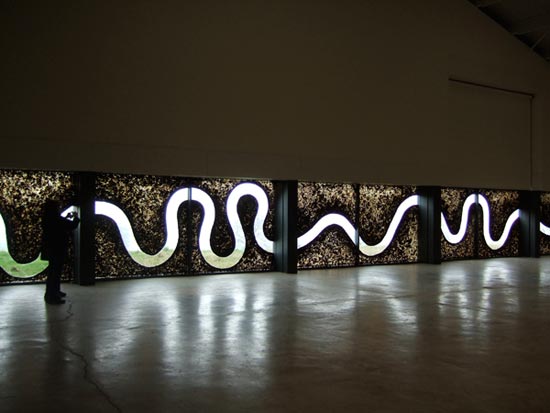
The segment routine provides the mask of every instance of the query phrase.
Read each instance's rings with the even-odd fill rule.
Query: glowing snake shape
[[[215,206],[210,196],[205,192],[197,188],[182,188],[173,193],[168,201],[165,215],[166,229],[166,241],[160,251],[152,255],[143,252],[136,241],[131,225],[127,217],[121,209],[112,204],[102,201],[95,201],[95,215],[103,215],[112,219],[117,225],[121,234],[123,244],[133,260],[144,267],[153,267],[163,264],[173,255],[179,240],[179,230],[177,224],[177,213],[180,206],[187,201],[195,201],[201,204],[205,213],[199,232],[199,249],[206,262],[216,268],[225,269],[230,268],[237,264],[244,254],[246,243],[245,235],[237,211],[237,206],[240,199],[244,196],[249,195],[254,197],[258,204],[258,211],[254,221],[254,233],[259,246],[268,253],[274,253],[274,243],[265,236],[263,229],[264,223],[268,213],[269,202],[267,196],[261,187],[252,183],[244,183],[235,187],[228,196],[226,207],[229,223],[235,238],[235,247],[232,253],[225,257],[219,256],[212,251],[210,240],[215,219]]]
[[[142,251],[137,242],[129,220],[123,211],[113,204],[102,201],[95,201],[95,213],[112,219],[119,229],[124,246],[133,260],[144,267],[154,267],[160,265],[170,259],[178,245],[179,231],[177,223],[179,207],[185,202],[192,201],[200,203],[204,211],[204,217],[199,232],[199,249],[206,262],[216,268],[225,269],[232,267],[240,261],[244,253],[246,242],[245,235],[237,211],[238,202],[244,196],[250,195],[257,200],[258,209],[254,222],[254,236],[260,248],[269,253],[274,253],[274,242],[266,238],[263,228],[268,212],[269,204],[267,196],[261,187],[253,183],[242,183],[234,188],[229,195],[226,203],[227,217],[235,239],[235,248],[226,258],[213,253],[210,241],[215,219],[215,206],[210,196],[205,192],[197,188],[182,188],[173,193],[168,201],[165,215],[166,239],[164,246],[155,254],[148,254]],[[305,247],[319,236],[328,226],[335,225],[341,227],[356,246],[358,243],[361,254],[372,256],[380,254],[390,245],[405,214],[410,208],[419,205],[419,195],[413,195],[403,201],[397,209],[385,235],[379,243],[371,246],[358,236],[357,230],[347,218],[340,214],[332,213],[323,217],[307,232],[298,238],[298,249]],[[519,210],[515,210],[508,218],[501,236],[498,240],[493,240],[490,233],[490,212],[488,200],[480,194],[472,194],[466,198],[463,206],[460,227],[457,233],[453,235],[442,212],[441,217],[441,231],[446,240],[453,244],[461,242],[465,236],[471,207],[477,203],[481,206],[483,214],[483,235],[488,246],[494,250],[501,248],[507,240],[512,227],[519,218]],[[30,278],[47,269],[48,262],[38,257],[30,263],[19,263],[14,260],[9,252],[5,222],[0,214],[0,267],[10,275],[19,278]],[[550,228],[540,222],[540,231],[550,237]],[[65,216],[77,208],[69,207],[60,215]]]
[[[481,206],[483,215],[483,235],[486,243],[491,250],[499,250],[506,242],[509,236],[512,227],[519,218],[520,214],[520,210],[516,209],[508,218],[501,236],[498,240],[493,240],[490,231],[490,208],[487,200],[482,194],[471,194],[466,199],[463,206],[462,213],[461,222],[459,230],[455,235],[449,229],[447,222],[443,213],[441,213],[441,228],[443,235],[447,241],[453,244],[456,244],[462,241],[466,233],[469,216],[469,210],[477,202]]]
[[[361,237],[357,237],[357,230],[349,220],[342,215],[334,213],[329,214],[323,217],[307,232],[298,238],[298,249],[302,248],[310,243],[323,231],[330,225],[335,225],[341,227],[346,233],[353,243],[357,246],[357,238],[359,243],[359,249],[362,254],[369,256],[377,255],[383,252],[391,243],[397,231],[399,225],[404,215],[410,207],[418,206],[419,202],[419,195],[412,195],[404,200],[398,207],[385,235],[379,243],[372,246],[365,243]]]
[[[455,234],[452,233],[448,225],[445,217],[443,213],[441,213],[441,230],[444,237],[448,242],[452,244],[456,244],[460,243],[463,239],[466,233],[468,224],[469,216],[469,211],[472,206],[476,204],[477,200],[477,194],[470,194],[466,199],[463,204],[460,227],[459,226],[459,231]]]
[[[268,212],[269,204],[267,196],[261,187],[252,183],[244,183],[235,187],[228,197],[226,206],[229,223],[235,238],[235,247],[232,253],[225,257],[213,253],[210,241],[215,219],[215,206],[210,196],[205,192],[197,188],[182,188],[173,193],[168,201],[165,216],[166,238],[164,246],[155,254],[148,254],[142,251],[135,237],[129,219],[120,208],[108,202],[102,201],[95,201],[95,214],[106,216],[115,222],[121,235],[123,245],[133,260],[144,267],[154,267],[162,264],[171,258],[179,242],[179,229],[177,223],[178,208],[186,201],[195,201],[200,203],[204,211],[204,217],[199,232],[199,249],[206,262],[216,268],[224,269],[233,267],[240,261],[244,253],[246,242],[245,235],[237,211],[238,202],[244,196],[249,195],[254,197],[258,204],[258,209],[254,222],[254,232],[256,241],[263,250],[269,253],[274,253],[274,242],[266,238],[263,228]],[[0,253],[5,252],[7,265],[1,267],[15,277],[26,278],[31,277],[43,271],[47,266],[47,261],[43,261],[38,258],[31,263],[21,264],[14,261],[8,251],[5,225],[0,215]],[[382,241],[376,245],[370,246],[359,237],[359,248],[362,253],[370,256],[380,254],[389,246],[405,213],[409,208],[418,205],[418,195],[413,195],[405,200],[398,208]],[[330,214],[320,219],[309,231],[298,239],[298,248],[302,248],[311,242],[330,225],[341,226],[355,245],[357,229],[341,214]],[[70,207],[61,214],[64,216],[76,207]]]

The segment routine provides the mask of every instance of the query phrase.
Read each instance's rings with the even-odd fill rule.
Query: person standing
[[[44,298],[47,304],[62,304],[66,301],[62,298],[67,295],[60,290],[61,273],[63,268],[64,263],[67,257],[70,238],[72,231],[77,228],[80,221],[76,212],[69,213],[66,218],[61,216],[60,211],[60,203],[54,200],[47,200],[44,206],[44,211],[42,219],[42,245],[41,258],[50,262],[47,269],[46,289]]]

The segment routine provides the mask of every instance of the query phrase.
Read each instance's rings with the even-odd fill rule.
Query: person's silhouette
[[[62,304],[66,301],[62,299],[66,294],[60,290],[60,283],[62,268],[67,256],[67,252],[71,233],[78,225],[80,221],[76,213],[69,213],[66,219],[60,215],[60,203],[54,200],[48,200],[44,206],[44,211],[42,219],[42,244],[41,259],[50,261],[47,269],[46,290],[44,298],[47,304]]]

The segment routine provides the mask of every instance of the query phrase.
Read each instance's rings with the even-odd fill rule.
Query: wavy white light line
[[[469,216],[469,210],[476,202],[477,196],[477,203],[481,206],[483,215],[483,234],[485,242],[490,249],[495,250],[501,249],[508,239],[510,233],[513,226],[520,216],[520,210],[516,209],[508,218],[503,231],[499,239],[495,240],[492,238],[490,228],[490,207],[486,198],[480,194],[472,194],[466,198],[463,207],[460,227],[457,234],[453,234],[449,228],[443,213],[441,213],[441,230],[446,240],[452,244],[456,244],[462,241],[466,233]]]
[[[268,212],[269,204],[267,196],[261,187],[253,183],[242,183],[235,187],[229,195],[226,204],[228,220],[235,239],[235,249],[226,257],[215,254],[212,249],[210,240],[215,219],[215,207],[211,197],[205,192],[197,188],[182,188],[176,191],[168,200],[165,216],[166,230],[166,240],[164,246],[155,254],[148,254],[142,251],[137,242],[129,220],[121,209],[110,203],[103,201],[95,201],[95,213],[111,218],[118,226],[124,246],[133,260],[144,267],[153,267],[163,264],[172,256],[177,246],[179,239],[178,219],[177,215],[180,205],[189,200],[198,202],[204,210],[204,216],[199,232],[199,249],[206,262],[216,268],[225,269],[232,267],[238,263],[244,254],[246,243],[245,235],[237,211],[238,202],[243,197],[248,195],[254,197],[258,204],[258,210],[254,222],[254,233],[259,246],[268,253],[274,253],[274,242],[266,237],[263,228]]]
[[[466,233],[468,224],[469,216],[469,211],[472,206],[476,204],[477,194],[471,194],[465,199],[462,210],[461,221],[459,231],[455,234],[452,233],[448,225],[444,214],[441,212],[441,230],[444,237],[449,243],[454,244],[458,244],[463,240]]]
[[[509,236],[511,229],[513,225],[519,218],[520,214],[520,210],[516,209],[508,218],[501,236],[498,240],[493,240],[491,236],[490,227],[490,209],[489,204],[486,198],[482,195],[478,195],[478,202],[481,206],[483,211],[483,232],[486,244],[493,250],[497,250],[501,248],[506,242]]]
[[[371,246],[365,243],[363,239],[357,236],[357,230],[349,220],[341,214],[332,213],[323,217],[307,232],[298,238],[298,249],[305,247],[315,239],[323,231],[329,226],[334,225],[341,227],[356,246],[358,238],[360,252],[368,256],[378,255],[388,248],[396,234],[398,227],[404,215],[410,207],[418,206],[419,202],[419,195],[412,195],[403,201],[397,209],[385,235],[379,243]]]
[[[343,229],[355,245],[356,243],[356,230],[352,223],[347,218],[340,214],[335,213],[331,213],[318,220],[310,230],[298,238],[297,243],[298,250],[306,246],[316,239],[326,228],[332,225],[338,226]]]
[[[215,207],[211,198],[206,192],[196,188],[191,188],[191,200],[199,202],[203,206],[204,212],[203,222],[200,229],[199,236],[199,249],[206,262],[215,267],[221,269],[226,269],[232,267],[238,263],[244,254],[246,243],[246,238],[237,211],[237,206],[240,199],[244,196],[249,195],[254,197],[258,204],[258,209],[254,224],[254,233],[259,246],[268,253],[273,253],[274,249],[274,242],[268,239],[264,234],[263,227],[268,211],[269,204],[267,196],[261,187],[252,183],[244,183],[235,187],[228,196],[226,207],[228,220],[234,235],[235,241],[235,248],[227,257],[221,257],[213,252],[210,241],[215,217]]]
[[[539,229],[542,233],[548,236],[550,236],[550,227],[547,226],[541,222],[540,221]]]
[[[386,233],[381,242],[372,246],[367,245],[360,237],[359,242],[359,248],[362,253],[368,256],[373,256],[382,253],[391,243],[397,231],[399,225],[404,215],[409,208],[419,205],[419,195],[412,195],[406,199],[399,205]]]
[[[210,196],[205,192],[197,188],[180,188],[168,199],[165,217],[166,239],[164,246],[155,254],[148,254],[142,251],[136,240],[129,220],[123,211],[113,204],[103,201],[95,201],[95,213],[112,219],[119,229],[124,246],[133,260],[144,267],[155,267],[167,261],[173,254],[179,242],[178,215],[179,208],[184,202],[193,201],[200,203],[204,211],[204,217],[199,232],[199,249],[207,263],[217,268],[224,269],[231,268],[241,260],[246,246],[246,239],[237,210],[238,203],[241,198],[248,195],[256,198],[258,209],[254,222],[254,233],[256,241],[263,250],[269,253],[274,253],[274,242],[266,237],[263,228],[268,213],[269,203],[267,196],[261,187],[253,183],[243,183],[235,187],[228,196],[226,207],[228,220],[235,239],[235,248],[227,257],[219,256],[213,252],[210,241],[215,219],[215,206]],[[305,234],[298,238],[298,249],[303,248],[316,239],[328,226],[335,225],[341,227],[356,246],[359,242],[359,249],[362,254],[370,256],[381,254],[390,245],[394,238],[401,220],[408,209],[419,204],[419,195],[413,195],[403,201],[397,209],[384,237],[377,245],[368,245],[358,236],[357,230],[349,220],[342,215],[334,213],[324,216]],[[490,210],[488,200],[480,194],[473,194],[466,198],[463,206],[460,227],[457,233],[453,235],[442,212],[441,217],[441,230],[446,240],[453,244],[461,242],[465,236],[471,207],[477,203],[481,206],[483,214],[483,234],[488,247],[494,250],[500,249],[508,239],[512,227],[519,218],[520,210],[515,210],[508,218],[500,238],[493,241],[490,232]],[[39,257],[28,263],[19,263],[14,260],[9,252],[5,222],[0,214],[0,251],[3,261],[0,265],[8,274],[18,278],[31,278],[47,268],[48,262]],[[550,228],[540,222],[540,231],[550,237]],[[61,213],[65,218],[69,212],[77,211],[77,207],[71,206]]]

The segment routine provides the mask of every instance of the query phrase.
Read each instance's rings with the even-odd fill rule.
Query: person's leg
[[[54,298],[56,289],[55,282],[55,276],[53,271],[51,265],[49,265],[46,271],[46,285],[45,298],[46,300]]]
[[[62,268],[62,261],[57,257],[53,257],[50,259],[46,283],[46,289],[45,300],[49,303],[53,303],[58,304],[66,302],[60,298],[60,276]]]

